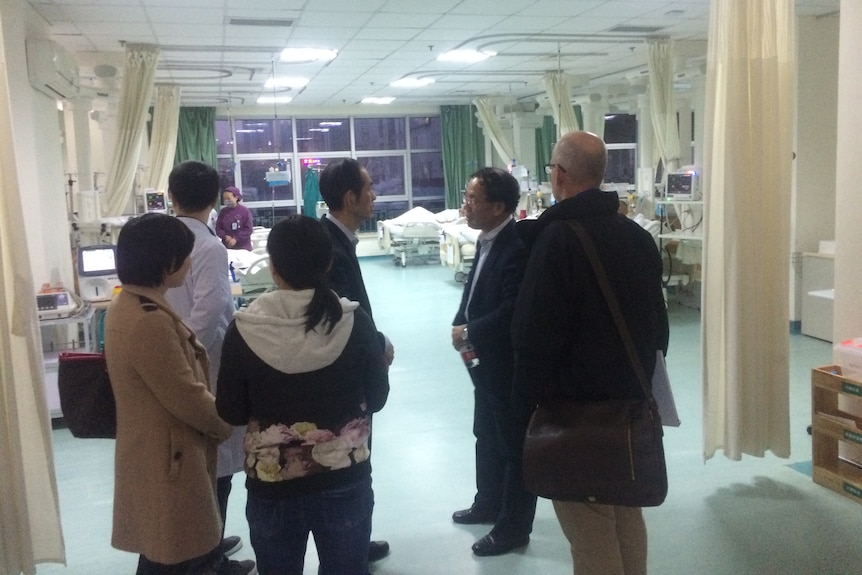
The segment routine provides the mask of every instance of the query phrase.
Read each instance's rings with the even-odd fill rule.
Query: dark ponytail
[[[306,332],[310,331],[322,324],[327,326],[326,334],[330,333],[343,314],[339,298],[329,287],[327,276],[333,255],[331,239],[321,223],[309,217],[299,214],[290,216],[273,227],[267,240],[267,248],[271,265],[279,276],[295,290],[314,289],[314,294],[306,310]]]

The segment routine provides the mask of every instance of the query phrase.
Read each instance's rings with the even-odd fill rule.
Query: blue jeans
[[[249,525],[251,543],[255,552],[259,575],[302,575],[309,531],[313,534],[320,561],[320,575],[368,575],[368,555],[374,499],[370,476],[348,485],[318,493],[282,499],[265,499],[248,492],[246,514]]]

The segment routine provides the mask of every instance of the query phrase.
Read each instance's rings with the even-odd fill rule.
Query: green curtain
[[[197,160],[217,168],[217,158],[215,128],[215,107],[181,107],[180,110],[176,152],[174,161],[175,165],[188,160]]]
[[[303,214],[313,218],[317,218],[316,212],[317,202],[322,200],[319,189],[319,182],[317,174],[314,169],[309,169],[306,175],[306,179],[303,196]]]
[[[543,125],[535,130],[535,141],[536,163],[534,174],[539,182],[546,180],[546,176],[544,172],[544,166],[551,162],[551,155],[553,147],[556,142],[556,125],[552,116],[544,116],[543,121]]]
[[[443,105],[441,109],[441,117],[443,141],[442,151],[446,189],[445,202],[446,208],[459,208],[462,200],[461,193],[470,175],[485,165],[484,150],[484,137],[477,124],[472,105]]]

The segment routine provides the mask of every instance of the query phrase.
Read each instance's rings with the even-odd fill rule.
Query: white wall
[[[839,17],[822,18],[804,17],[798,19],[797,114],[796,171],[796,252],[817,252],[819,240],[833,240],[835,232],[835,175],[838,74],[838,45]]]
[[[25,46],[25,38],[29,36],[47,36],[44,20],[37,16],[28,3],[22,0],[0,0],[2,19],[4,49],[9,80],[12,114],[14,147],[22,205],[27,229],[27,239],[34,285],[38,287],[43,283],[61,283],[70,288],[73,284],[73,278],[66,210],[65,183],[60,124],[60,119],[55,101],[32,88],[28,79]],[[12,153],[6,149],[1,153]]]
[[[792,219],[791,246],[793,261],[790,280],[790,319],[797,322],[802,316],[803,285],[801,253],[818,251],[819,240],[833,240],[835,236],[835,192],[837,95],[838,85],[838,38],[839,16],[821,18],[803,17],[797,18],[797,98],[796,109],[794,178],[791,215]]]

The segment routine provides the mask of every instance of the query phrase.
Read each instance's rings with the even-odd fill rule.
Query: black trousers
[[[233,474],[217,478],[216,489],[217,493],[217,497],[220,514],[222,521],[222,539],[224,538],[228,500],[232,487],[232,480]]]
[[[531,533],[537,498],[524,487],[522,469],[522,448],[525,431],[522,418],[515,418],[509,394],[487,389],[480,384],[474,388],[474,434],[476,438],[476,477],[477,493],[473,505],[498,515],[492,532],[510,535],[524,535]]]

